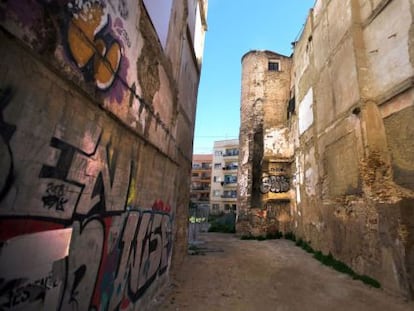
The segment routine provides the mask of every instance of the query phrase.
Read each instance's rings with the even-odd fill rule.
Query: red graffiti
[[[167,213],[171,212],[171,208],[170,205],[165,203],[161,200],[157,200],[153,203],[152,210],[154,211],[167,212]]]
[[[64,224],[55,223],[48,221],[37,220],[7,219],[0,219],[0,241],[5,241],[17,236],[39,232],[43,232],[44,231],[60,229],[64,228]]]

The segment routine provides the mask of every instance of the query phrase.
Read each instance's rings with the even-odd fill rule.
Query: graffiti
[[[108,89],[113,83],[121,63],[122,51],[120,43],[114,37],[110,30],[111,20],[111,16],[105,12],[104,5],[97,1],[76,1],[75,3],[71,2],[67,5],[72,15],[67,32],[67,40],[70,53],[79,68],[83,71],[86,80],[94,80],[98,88],[102,90]]]
[[[25,310],[36,309],[40,302],[48,310],[57,309],[57,305],[59,298],[59,293],[63,288],[64,278],[58,271],[59,264],[64,266],[64,260],[68,255],[70,241],[72,233],[72,228],[65,229],[53,230],[18,236],[7,241],[7,243],[3,243],[0,249],[0,309],[5,310],[19,308],[19,310]],[[43,254],[39,257],[39,249]]]
[[[54,207],[57,211],[64,211],[64,205],[69,201],[64,197],[65,193],[65,188],[64,184],[56,185],[53,183],[48,183],[46,192],[48,193],[46,195],[42,197],[42,200],[44,204],[44,207],[50,209]]]
[[[79,141],[75,136],[63,139],[57,134],[49,140],[50,153],[56,155],[53,160],[39,166],[39,201],[43,207],[43,211],[38,210],[43,220],[26,218],[14,219],[10,216],[4,220],[0,218],[0,237],[2,244],[0,250],[0,309],[90,310],[95,309],[105,310],[116,309],[121,310],[131,304],[137,303],[158,277],[166,273],[171,255],[172,242],[171,231],[172,225],[171,206],[160,199],[155,200],[146,210],[133,208],[137,193],[136,167],[131,147],[122,139],[113,139],[111,135],[118,135],[113,131],[107,134],[98,128]],[[47,269],[35,271],[45,264],[36,261],[30,262],[31,272],[10,264],[10,258],[24,257],[32,258],[31,252],[35,250],[48,253],[48,239],[43,238],[41,234],[57,232],[61,230],[71,230],[70,238],[65,245],[66,253],[59,256],[46,255]],[[71,229],[54,229],[53,225],[57,223],[61,226],[62,221]],[[15,245],[19,239],[25,240],[13,251],[5,246]],[[15,273],[8,276],[3,272],[3,267]],[[32,236],[37,238],[33,244],[27,239]],[[30,230],[46,230],[43,232],[30,232]],[[34,209],[31,216],[37,217]],[[49,240],[56,240],[51,234]],[[46,218],[45,210],[50,213]]]
[[[159,276],[166,272],[171,251],[172,242],[171,237],[171,217],[167,214],[148,211],[143,212],[133,212],[129,213],[123,228],[123,233],[116,246],[119,255],[117,272],[113,279],[107,276],[106,280],[111,283],[109,310],[116,309],[122,302],[124,305],[126,296],[130,302],[134,303],[139,300],[154,281],[158,275]],[[113,277],[113,269],[104,272]]]
[[[7,281],[0,280],[0,306],[1,310],[6,310],[11,309],[25,305],[33,305],[39,300],[46,296],[46,292],[55,288],[59,286],[58,282],[53,280],[51,275],[50,275],[30,283],[27,279],[18,279]],[[2,281],[5,284],[1,284]]]
[[[167,204],[166,204],[161,200],[156,200],[153,205],[152,208],[153,212],[154,211],[168,212],[167,213],[171,212],[171,207]]]
[[[118,7],[119,14],[120,14],[122,18],[127,19],[129,14],[127,3],[127,1],[125,0],[119,0]]]
[[[77,195],[76,204],[76,214],[90,215],[104,211],[124,211],[126,205],[131,172],[132,160],[128,158],[120,158],[114,147],[110,141],[106,143],[101,142],[102,138],[102,133],[88,146],[90,150],[84,150],[74,146],[56,137],[51,138],[50,146],[60,151],[59,157],[55,166],[43,165],[39,174],[39,178],[55,179],[63,181],[70,185],[81,189],[77,191],[73,190],[71,195]],[[123,184],[127,185],[124,187],[118,187]]]
[[[289,179],[285,176],[275,175],[268,175],[270,176],[266,176],[262,177],[262,181],[260,186],[260,190],[262,194],[265,194],[269,192],[269,191],[273,193],[280,193],[289,191],[290,187],[289,183]]]
[[[118,34],[122,37],[125,43],[128,47],[131,47],[131,41],[128,35],[128,34],[124,28],[123,29],[122,23],[119,18],[118,18],[115,23],[115,29]]]
[[[63,46],[65,53],[64,57],[58,61],[68,62],[76,72],[81,72],[85,81],[94,83],[98,90],[104,91],[111,101],[116,100],[119,104],[127,87],[131,83],[127,82],[127,73],[129,65],[127,53],[124,48],[131,48],[134,41],[122,25],[122,20],[127,20],[130,14],[130,3],[125,0],[110,1],[106,0],[91,0],[33,1],[16,0],[12,1],[2,1],[5,3],[0,11],[0,17],[9,21],[16,26],[7,30],[22,29],[14,34],[36,49],[41,51],[48,50],[53,56],[53,51]],[[119,20],[118,26],[114,28],[113,21]]]
[[[0,201],[3,199],[9,190],[13,182],[14,166],[12,152],[10,146],[10,140],[14,133],[16,129],[16,127],[5,122],[3,114],[4,110],[10,102],[12,97],[12,92],[11,88],[6,88],[4,89],[0,89],[0,160],[2,173],[0,177]]]
[[[24,306],[24,310],[40,308],[54,310],[122,310],[120,307],[135,303],[143,296],[157,278],[167,272],[172,248],[172,218],[168,213],[151,210],[131,210],[122,214],[110,216],[104,214],[72,223],[72,228],[53,230],[17,236],[3,243],[0,249],[0,272],[2,277],[0,281],[0,310],[6,310]],[[15,263],[9,258],[20,258],[23,253],[27,259],[19,260]],[[159,199],[153,205],[170,206]],[[42,256],[36,255],[41,250]],[[71,247],[69,253],[69,242]]]

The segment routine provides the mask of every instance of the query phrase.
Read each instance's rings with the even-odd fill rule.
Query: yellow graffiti
[[[136,184],[136,179],[134,175],[131,179],[128,192],[127,205],[128,206],[132,206],[134,202],[137,198],[137,193],[136,189],[137,185]]]
[[[91,60],[94,56],[93,65],[93,76],[97,87],[104,90],[108,88],[112,83],[119,68],[121,60],[121,47],[119,43],[114,40],[108,44],[101,38],[95,39],[96,35],[108,22],[108,16],[99,4],[96,3],[82,9],[79,13],[73,15],[68,28],[68,43],[70,51],[79,68],[84,68]]]

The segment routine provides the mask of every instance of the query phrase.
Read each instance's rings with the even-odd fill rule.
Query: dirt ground
[[[396,297],[391,296],[380,289],[375,289],[323,265],[292,242],[287,240],[270,240],[264,241],[242,240],[230,234],[205,233],[198,236],[201,243],[197,245],[200,250],[199,254],[187,257],[180,271],[173,275],[171,284],[163,297],[159,297],[159,303],[151,310],[160,311],[181,311],[185,310],[198,311],[218,311],[223,310],[252,311],[256,310],[289,311],[357,310],[414,311],[414,303],[407,303]]]

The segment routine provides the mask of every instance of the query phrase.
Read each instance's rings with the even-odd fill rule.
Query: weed
[[[356,280],[359,280],[366,284],[376,288],[380,288],[381,287],[380,283],[376,280],[366,275],[361,275],[357,274],[354,270],[344,263],[334,258],[331,253],[325,255],[320,251],[315,251],[313,257],[325,265],[331,267],[337,271],[342,273],[347,274]]]
[[[296,243],[296,246],[302,247],[302,246],[304,242],[300,237],[297,241],[296,239],[295,245]]]
[[[267,238],[265,239],[279,239],[283,237],[283,234],[279,231],[275,231],[277,232],[268,232],[265,237]]]
[[[302,249],[303,249],[307,252],[310,253],[314,253],[315,251],[313,249],[307,242],[303,241],[302,241],[301,245]]]
[[[269,232],[265,234],[267,235],[252,236],[254,235],[243,235],[241,236],[241,240],[255,240],[262,241],[266,240],[279,239],[283,237],[283,234],[279,231],[275,231],[277,232]]]
[[[242,235],[240,239],[243,240],[255,240],[256,238],[255,236],[249,235]]]
[[[366,275],[357,275],[354,277],[353,278],[361,281],[366,284],[376,288],[381,288],[381,284],[376,280]]]

